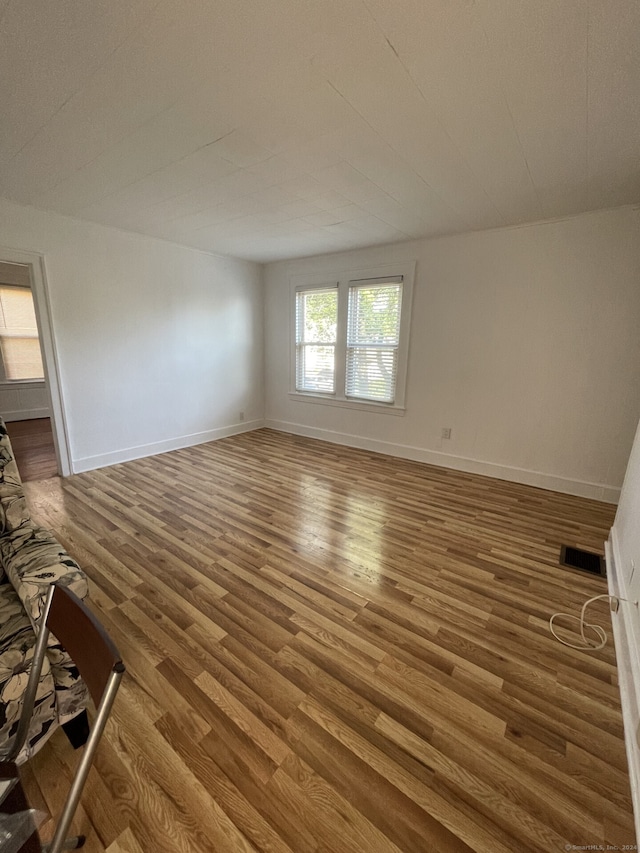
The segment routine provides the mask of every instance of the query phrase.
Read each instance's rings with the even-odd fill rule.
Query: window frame
[[[294,275],[290,278],[290,370],[289,399],[317,404],[397,415],[405,415],[406,389],[415,269],[416,263],[412,261],[395,264],[386,264],[373,267],[342,270],[337,272]],[[380,401],[367,400],[346,396],[348,313],[349,289],[351,283],[362,281],[385,280],[402,279],[402,297],[400,315],[400,327],[394,402]],[[338,286],[338,312],[335,351],[335,389],[333,394],[296,390],[296,308],[297,294],[304,290],[319,290]]]
[[[43,376],[39,377],[12,379],[7,376],[4,357],[0,346],[0,386],[7,388],[14,388],[21,385],[26,386],[44,386],[46,381],[46,370],[36,300],[31,283],[21,280],[9,281],[10,276],[6,276],[2,275],[0,279],[0,287],[14,288],[24,290],[30,292],[36,319],[36,332],[35,336],[28,335],[29,338],[37,341],[40,352],[43,370]],[[0,266],[4,267],[5,263]]]
[[[295,350],[294,361],[294,389],[296,393],[316,395],[325,398],[334,398],[336,393],[337,375],[336,362],[339,332],[339,289],[336,281],[310,286],[300,286],[295,288],[294,305],[294,346]],[[335,292],[336,296],[336,338],[334,343],[315,341],[298,341],[298,298],[301,293],[308,293]],[[327,391],[303,389],[298,389],[298,358],[299,348],[307,346],[334,346],[334,364],[333,391]]]
[[[397,390],[397,372],[404,289],[403,276],[384,276],[381,278],[349,281],[348,290],[348,301],[346,355],[345,396],[350,400],[391,404],[395,402]],[[364,291],[369,293],[390,288],[399,288],[399,303],[395,326],[396,337],[394,343],[381,344],[372,340],[356,340],[352,335],[358,336],[360,331],[357,321],[360,304],[360,296]],[[381,354],[385,351],[391,352],[391,364],[393,372],[393,380],[388,386],[391,393],[391,399],[383,399],[378,397],[358,395],[349,391],[357,370],[355,366],[358,360],[355,355],[356,351]]]

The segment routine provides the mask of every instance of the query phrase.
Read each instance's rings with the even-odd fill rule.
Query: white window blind
[[[303,391],[330,394],[335,393],[335,354],[337,334],[338,296],[337,286],[298,290],[296,296],[296,391]]]
[[[347,323],[346,384],[345,392],[347,397],[380,402],[391,403],[395,401],[403,281],[402,277],[360,281],[350,281],[349,286],[348,319]]]
[[[16,380],[44,379],[44,372],[38,336],[38,331],[32,294],[29,288],[16,286],[0,285],[0,345],[5,379]]]

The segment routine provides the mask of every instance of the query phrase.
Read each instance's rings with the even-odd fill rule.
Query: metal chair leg
[[[86,841],[86,836],[82,835],[79,835],[65,840],[62,846],[61,850],[71,850],[78,849],[84,846]],[[43,853],[49,853],[50,845],[46,844],[43,848]]]

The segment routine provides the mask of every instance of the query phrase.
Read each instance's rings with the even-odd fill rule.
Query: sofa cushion
[[[40,618],[49,587],[54,582],[67,587],[83,600],[88,595],[88,586],[86,577],[77,564],[50,533],[42,528],[26,524],[0,538],[0,560],[31,624],[35,628]],[[87,705],[88,697],[86,686],[80,677],[75,665],[52,634],[49,640],[47,653],[56,687],[58,721],[63,724],[75,716]]]
[[[7,751],[15,735],[23,706],[23,698],[30,673],[36,639],[31,623],[18,596],[10,583],[6,580],[0,586],[0,752]],[[54,729],[58,716],[56,712],[56,692],[49,659],[45,656],[27,742],[18,759],[20,763],[37,751]]]
[[[27,507],[18,470],[5,424],[0,417],[0,705],[0,750],[5,746],[18,720],[36,638],[36,630],[50,585],[56,582],[68,587],[83,600],[89,594],[86,577],[79,567],[50,533],[32,522]],[[57,724],[67,722],[85,708],[88,702],[88,692],[73,662],[55,638],[51,635],[28,742],[18,759],[18,763],[33,754]]]
[[[26,523],[0,537],[0,560],[8,576],[35,628],[42,612],[47,593],[51,584],[56,582],[67,587],[83,600],[88,594],[87,579],[75,560],[70,557],[50,532],[31,523]]]
[[[22,484],[5,423],[0,418],[0,535],[14,530],[31,521],[23,491]]]

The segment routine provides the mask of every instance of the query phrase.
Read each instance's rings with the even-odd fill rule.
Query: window
[[[301,391],[333,394],[335,390],[335,353],[337,333],[338,299],[337,285],[330,288],[322,288],[299,291],[296,296],[296,390]]]
[[[350,398],[393,403],[395,396],[402,296],[402,277],[393,282],[385,281],[349,282],[346,384],[345,395]]]
[[[292,394],[300,399],[307,396],[311,401],[360,408],[372,408],[403,411],[414,264],[404,264],[385,275],[386,268],[345,273],[334,283],[323,282],[311,277],[300,277],[292,282],[295,304],[295,334]]]
[[[34,305],[31,290],[25,287],[0,284],[0,350],[5,381],[44,380],[44,372],[40,348]]]

